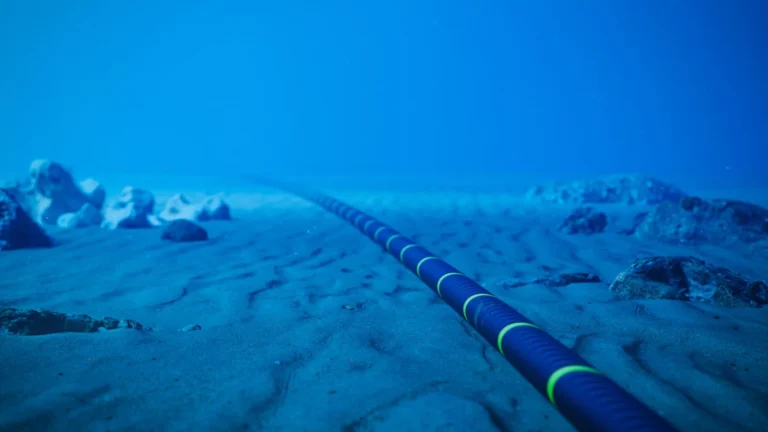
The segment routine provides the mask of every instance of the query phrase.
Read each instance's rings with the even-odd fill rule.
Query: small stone
[[[202,330],[202,327],[200,325],[196,324],[190,324],[192,325],[188,325],[182,328],[181,331],[189,332],[190,331],[198,331]]]

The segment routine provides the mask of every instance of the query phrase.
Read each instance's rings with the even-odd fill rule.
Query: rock
[[[98,209],[92,204],[92,203],[86,202],[81,209],[74,213],[66,213],[59,216],[57,223],[58,227],[66,229],[79,228],[98,225],[102,222],[103,218]]]
[[[13,193],[6,189],[0,189],[0,250],[6,250],[27,248],[50,247],[54,245],[51,239],[45,232],[42,227],[35,222],[25,211],[16,199]]]
[[[590,207],[578,208],[565,219],[559,228],[560,231],[564,231],[568,234],[586,234],[588,235],[603,232],[607,224],[607,217],[604,213],[595,211]]]
[[[106,200],[106,192],[100,183],[93,179],[89,178],[80,182],[80,187],[84,194],[88,200],[96,209],[101,210]]]
[[[161,237],[162,239],[176,242],[184,242],[203,241],[208,239],[208,235],[205,229],[193,222],[185,219],[177,219],[165,226],[162,231]]]
[[[200,325],[196,324],[191,324],[193,325],[188,325],[182,328],[181,331],[186,331],[184,332],[191,331],[198,331],[202,330],[202,327]]]
[[[0,329],[11,334],[32,336],[68,332],[76,332],[89,333],[98,331],[102,329],[110,330],[124,328],[142,330],[143,326],[138,322],[131,320],[122,320],[106,317],[101,320],[95,319],[87,315],[78,314],[73,315],[43,310],[24,310],[5,307],[0,307]]]
[[[678,201],[687,195],[677,187],[652,178],[635,175],[616,175],[600,179],[538,186],[529,190],[526,197],[529,202],[563,204],[609,204],[607,203],[650,205],[666,201]]]
[[[105,209],[102,226],[110,229],[123,228],[148,228],[162,225],[157,217],[152,214],[154,209],[154,197],[151,192],[141,189],[129,186],[124,188],[119,198]]]
[[[46,225],[57,225],[60,217],[65,214],[76,213],[81,210],[86,203],[90,203],[99,211],[103,203],[104,191],[94,180],[90,179],[84,182],[87,192],[82,189],[75,181],[71,173],[62,164],[49,160],[42,159],[33,161],[30,167],[28,181],[18,184],[16,195],[17,200],[27,212],[36,222]],[[89,218],[98,224],[100,219]],[[86,220],[81,218],[81,223]],[[69,216],[64,219],[73,217]]]
[[[753,204],[738,201],[721,199],[708,201],[693,196],[684,198],[678,202],[666,202],[661,204],[648,214],[637,228],[636,235],[641,238],[670,242],[699,243],[725,243],[738,242],[751,243],[768,239],[768,210]]]
[[[231,220],[230,207],[218,196],[212,196],[205,198],[200,204],[192,204],[186,196],[182,194],[178,194],[173,196],[167,201],[163,211],[158,216],[165,221],[172,221],[182,219],[193,221]]]
[[[226,204],[220,196],[210,196],[203,201],[201,205],[202,210],[201,215],[201,221],[206,220],[231,220],[230,206]]]
[[[653,257],[637,259],[626,271],[619,274],[609,287],[616,297],[624,299],[664,299],[705,302],[728,307],[753,307],[768,304],[768,285],[763,281],[751,281],[725,268],[712,266],[699,259],[692,257]]]

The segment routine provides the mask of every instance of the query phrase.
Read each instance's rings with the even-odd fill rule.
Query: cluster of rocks
[[[539,186],[528,192],[528,201],[537,202],[580,205],[559,225],[559,230],[568,234],[597,234],[605,231],[608,225],[608,216],[604,213],[584,204],[637,204],[652,205],[649,209],[639,212],[629,227],[616,230],[619,234],[636,236],[643,239],[676,243],[702,243],[727,244],[736,242],[749,243],[768,241],[768,210],[756,205],[735,200],[719,199],[709,201],[686,194],[677,188],[654,179],[636,176],[615,176],[602,179],[559,184],[549,187]]]
[[[542,203],[581,205],[592,204],[626,204],[653,205],[665,201],[678,201],[688,195],[676,187],[653,178],[636,175],[616,175],[599,179],[591,180],[555,183],[550,185],[536,186],[528,191],[526,198],[529,202]]]
[[[12,249],[49,246],[54,244],[41,226],[49,226],[68,229],[96,226],[111,229],[128,229],[157,227],[165,225],[161,238],[172,241],[199,241],[208,239],[207,231],[195,222],[231,219],[230,209],[220,196],[207,197],[200,203],[193,204],[185,195],[177,195],[168,200],[163,210],[155,216],[155,197],[150,191],[130,186],[125,187],[117,198],[107,204],[107,193],[100,183],[90,178],[78,183],[69,170],[59,163],[47,160],[36,160],[31,163],[28,177],[22,181],[10,184],[0,190],[0,249]]]
[[[708,243],[732,243],[736,242],[749,243],[766,240],[768,236],[768,210],[753,204],[732,200],[719,199],[708,201],[693,196],[684,198],[678,202],[664,202],[643,217],[635,230],[638,237],[669,242]]]
[[[764,281],[752,281],[723,267],[716,267],[692,256],[674,257],[664,257],[659,256],[638,259],[625,271],[620,273],[611,284],[609,289],[617,297],[623,299],[666,299],[705,302],[728,307],[762,306],[768,304],[768,284]]]
[[[27,310],[4,307],[0,307],[0,331],[10,334],[19,335],[42,335],[67,332],[75,332],[86,333],[123,328],[141,330],[145,328],[139,323],[130,319],[119,320],[108,317],[101,319],[96,319],[84,314],[70,315],[62,313],[43,310]]]

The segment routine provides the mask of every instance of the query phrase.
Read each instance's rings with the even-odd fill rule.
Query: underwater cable
[[[504,302],[450,265],[410,239],[369,215],[336,199],[313,191],[268,180],[260,179],[266,185],[281,189],[315,203],[348,222],[382,247],[418,277],[476,330],[573,425],[580,431],[598,432],[629,431],[637,432],[664,431],[676,431],[674,427],[655,412],[624,390],[578,355]]]

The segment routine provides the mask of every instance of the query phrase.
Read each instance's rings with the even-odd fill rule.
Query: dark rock
[[[183,331],[187,332],[190,331],[198,331],[202,330],[202,327],[200,325],[196,324],[192,324],[184,327],[180,330]]]
[[[753,307],[768,304],[768,288],[764,281],[750,281],[740,275],[725,268],[712,266],[699,259],[692,257],[650,257],[636,260],[628,269],[618,275],[609,288],[619,299],[667,299],[710,303],[728,307]]]
[[[636,175],[617,175],[594,180],[568,182],[534,187],[527,193],[527,200],[531,202],[563,204],[629,204],[650,205],[659,203],[663,201],[678,201],[688,195],[676,187],[653,178]]]
[[[131,320],[118,320],[107,317],[101,320],[95,319],[87,315],[77,314],[72,315],[44,310],[24,310],[4,307],[0,309],[0,329],[11,334],[32,336],[68,332],[92,333],[102,329],[111,330],[121,328],[128,328],[142,330],[143,326],[138,322]]]
[[[54,244],[51,239],[45,232],[25,211],[19,203],[14,197],[14,194],[6,189],[0,189],[0,250],[5,250],[27,248],[50,247]]]
[[[184,242],[203,241],[208,239],[208,235],[205,229],[195,223],[185,219],[178,219],[171,222],[163,228],[161,237],[162,239],[177,242]]]
[[[568,234],[593,234],[603,232],[607,224],[607,216],[601,212],[595,212],[592,207],[578,208],[566,218],[559,228],[560,231],[564,231]]]
[[[740,242],[751,243],[768,239],[768,210],[753,204],[731,200],[718,200],[706,201],[696,197],[687,197],[677,202],[664,202],[651,211],[637,228],[638,237],[669,242],[704,243],[721,243]]]

